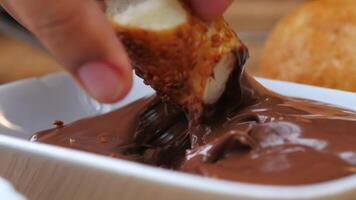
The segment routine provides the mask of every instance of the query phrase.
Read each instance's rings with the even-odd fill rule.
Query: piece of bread
[[[193,14],[187,4],[180,0],[106,0],[106,12],[114,27],[119,37],[125,46],[133,63],[136,73],[144,79],[146,84],[152,86],[162,98],[183,107],[189,114],[200,115],[203,111],[204,105],[212,105],[217,101],[224,91],[228,79],[235,65],[243,65],[247,54],[247,50],[227,24],[222,17],[210,23],[203,21]]]
[[[280,21],[271,34],[268,40],[261,58],[261,75],[268,78],[277,79],[320,86],[340,89],[352,91],[356,92],[356,0],[316,0],[304,4]]]

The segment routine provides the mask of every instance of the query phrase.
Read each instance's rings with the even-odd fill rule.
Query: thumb
[[[222,16],[225,11],[232,2],[232,0],[190,0],[190,3],[194,11],[202,18],[206,20],[213,20],[217,17],[218,17]]]
[[[131,88],[132,74],[131,66],[127,55],[122,45],[116,36],[108,21],[96,2],[92,0],[59,0],[55,1],[41,0],[3,0],[2,3],[6,9],[20,21],[25,26],[36,35],[51,52],[66,68],[87,92],[91,96],[104,103],[111,103],[124,98]]]

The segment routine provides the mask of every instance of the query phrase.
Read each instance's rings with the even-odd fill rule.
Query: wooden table
[[[248,70],[255,74],[258,74],[259,59],[263,46],[265,40],[269,32],[273,26],[278,20],[301,2],[303,0],[234,0],[233,4],[227,12],[226,17],[229,22],[239,34],[243,41],[246,43],[250,50],[251,57],[247,65]],[[60,65],[46,52],[38,48],[20,40],[4,34],[0,33],[0,84],[29,77],[40,76],[56,71],[61,70]]]

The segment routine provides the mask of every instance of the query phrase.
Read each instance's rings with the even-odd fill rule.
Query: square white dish
[[[356,200],[356,175],[323,183],[299,186],[268,186],[218,180],[171,171],[102,156],[48,145],[28,142],[28,138],[37,131],[50,128],[53,120],[59,119],[67,123],[85,117],[107,112],[126,104],[140,97],[154,93],[151,89],[143,85],[140,79],[136,77],[133,90],[125,100],[115,105],[101,105],[92,100],[79,90],[73,81],[67,74],[61,73],[37,79],[30,79],[0,86],[0,175],[10,180],[21,193],[34,200],[53,200],[57,199],[74,200],[92,200],[96,199],[105,200],[118,199],[137,200],[144,199],[149,200],[186,199],[223,200],[227,199],[242,200],[279,200],[283,199],[294,200]],[[356,94],[352,93],[277,81],[259,79],[265,86],[279,93],[290,96],[317,100],[356,110]]]

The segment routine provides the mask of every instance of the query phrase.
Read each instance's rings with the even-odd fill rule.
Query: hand
[[[89,95],[101,102],[106,103],[113,103],[125,97],[131,88],[132,82],[132,67],[123,46],[116,36],[110,24],[101,10],[97,2],[90,0],[59,0],[55,1],[41,0],[0,0],[1,4],[11,14],[22,24],[37,36],[41,41],[50,51],[54,55],[56,59],[62,63]],[[203,19],[210,20],[222,14],[231,2],[231,0],[190,0],[193,8]]]

